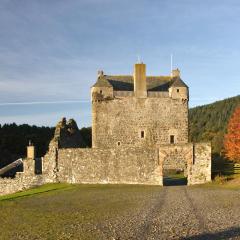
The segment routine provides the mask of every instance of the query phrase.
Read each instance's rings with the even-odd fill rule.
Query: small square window
[[[178,94],[179,93],[179,89],[177,89]]]
[[[174,144],[175,140],[174,142],[174,135],[170,135],[170,143],[173,144]]]
[[[141,131],[141,138],[144,138],[145,136],[145,132],[143,131]]]

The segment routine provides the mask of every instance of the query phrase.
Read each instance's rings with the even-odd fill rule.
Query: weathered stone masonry
[[[80,183],[115,183],[138,184],[161,185],[163,184],[163,170],[166,166],[171,169],[187,167],[188,185],[199,184],[211,181],[211,147],[209,143],[205,143],[193,144],[189,143],[175,146],[169,145],[162,146],[158,148],[122,147],[107,149],[59,149],[58,154],[58,167],[57,178],[59,182]],[[180,164],[177,162],[180,155],[185,155]],[[171,164],[166,163],[170,155],[173,160]]]
[[[172,169],[183,170],[188,179],[188,185],[199,184],[211,181],[211,143],[188,143],[188,101],[189,95],[187,85],[180,79],[180,70],[173,70],[171,76],[146,76],[146,67],[144,63],[135,64],[133,75],[118,76],[106,75],[100,70],[96,84],[91,88],[92,108],[92,148],[86,148],[75,121],[64,119],[57,124],[55,135],[49,146],[49,150],[42,160],[42,170],[40,175],[36,175],[34,171],[35,158],[34,149],[31,145],[28,150],[28,158],[24,160],[24,173],[18,173],[15,179],[0,179],[0,195],[14,192],[38,185],[54,182],[81,183],[111,183],[163,185],[163,179],[164,171]]]
[[[158,159],[158,153],[157,149],[148,149],[119,147],[121,148],[103,149],[60,149],[58,153],[58,161],[59,167],[58,180],[62,182],[81,183],[117,183],[140,184],[145,184],[162,185],[162,179],[160,175],[160,167]]]

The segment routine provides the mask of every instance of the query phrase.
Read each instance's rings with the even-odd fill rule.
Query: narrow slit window
[[[141,138],[144,138],[145,136],[145,132],[143,131],[141,131]]]
[[[120,141],[118,141],[117,144],[119,147],[121,145]]]
[[[170,143],[173,144],[174,144],[175,140],[174,142],[174,135],[170,135]]]
[[[102,90],[100,90],[100,94],[102,94]]]
[[[179,89],[177,89],[178,94],[179,93]]]

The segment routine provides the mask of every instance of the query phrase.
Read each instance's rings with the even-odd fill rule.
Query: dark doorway
[[[36,158],[35,161],[35,174],[38,174],[36,175],[41,174],[42,174],[42,158]]]
[[[163,181],[163,185],[166,186],[174,186],[187,185],[187,178],[188,177],[184,176],[184,171],[180,169],[167,169],[169,170],[164,170]]]

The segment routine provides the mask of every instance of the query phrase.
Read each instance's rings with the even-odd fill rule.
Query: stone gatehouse
[[[29,155],[24,161],[24,173],[18,174],[15,180],[11,180],[11,185],[16,187],[9,188],[10,183],[5,180],[0,180],[1,189],[0,194],[6,193],[49,182],[92,183],[115,183],[138,184],[163,185],[163,174],[166,169],[183,169],[188,179],[188,185],[199,184],[211,181],[211,143],[190,143],[188,133],[188,111],[189,91],[188,87],[181,78],[179,69],[173,70],[170,76],[146,76],[146,65],[142,63],[134,64],[133,75],[107,75],[99,70],[97,80],[91,89],[92,111],[92,148],[84,148],[78,128],[74,120],[62,119],[58,124],[55,131],[55,135],[50,144],[48,153],[41,160],[41,174],[36,174],[35,167],[34,154]]]

